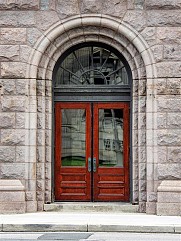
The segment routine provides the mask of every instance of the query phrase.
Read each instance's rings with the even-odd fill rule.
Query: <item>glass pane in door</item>
[[[84,109],[63,109],[61,110],[62,118],[62,124],[61,122],[62,133],[61,142],[62,166],[85,166],[86,162],[86,110]]]
[[[123,167],[123,110],[121,109],[99,109],[99,166],[104,167]]]

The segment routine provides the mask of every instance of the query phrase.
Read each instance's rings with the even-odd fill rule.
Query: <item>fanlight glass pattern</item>
[[[129,83],[128,79],[128,75],[124,64],[116,54],[111,51],[101,47],[89,46],[91,47],[83,47],[73,51],[62,61],[60,65],[56,74],[55,83],[55,88],[64,85],[77,85],[81,86],[90,85],[128,85]]]

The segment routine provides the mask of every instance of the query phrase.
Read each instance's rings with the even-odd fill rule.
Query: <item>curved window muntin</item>
[[[54,90],[65,88],[74,88],[79,87],[94,88],[99,89],[108,86],[112,88],[116,88],[129,89],[131,85],[131,71],[129,66],[126,60],[123,55],[119,53],[116,49],[106,44],[98,43],[90,42],[92,43],[82,43],[75,46],[66,51],[57,62],[55,66],[53,74],[54,84]],[[124,75],[124,82],[122,79]]]

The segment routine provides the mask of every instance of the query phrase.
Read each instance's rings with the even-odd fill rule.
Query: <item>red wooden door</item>
[[[55,200],[80,201],[129,201],[129,105],[126,103],[94,103],[92,109],[90,103],[56,103],[55,108]]]
[[[89,172],[89,165],[88,161],[91,156],[91,138],[90,134],[91,124],[91,105],[87,103],[56,103],[55,106],[55,200],[76,200],[89,201],[91,198],[91,191],[90,187],[91,179],[91,172]]]
[[[129,105],[126,103],[98,103],[94,105],[94,136],[93,159],[96,165],[94,169],[94,201],[129,201]]]

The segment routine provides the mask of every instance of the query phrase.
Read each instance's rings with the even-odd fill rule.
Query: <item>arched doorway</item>
[[[55,118],[55,201],[129,201],[130,197],[129,163],[130,159],[130,118],[129,116],[131,96],[131,72],[128,64],[124,57],[116,50],[109,45],[93,42],[90,42],[74,46],[66,51],[57,62],[54,69],[54,86],[53,90],[54,94]]]

